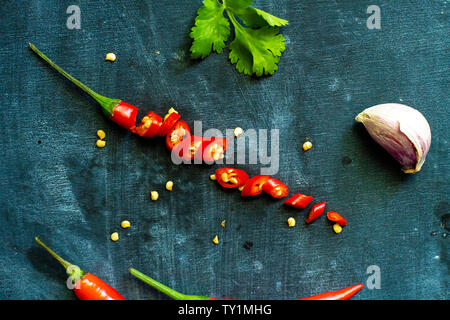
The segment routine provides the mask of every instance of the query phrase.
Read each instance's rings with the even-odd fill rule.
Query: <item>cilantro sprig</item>
[[[225,47],[230,34],[230,20],[234,27],[235,38],[229,45],[229,57],[232,64],[236,64],[236,69],[243,74],[260,76],[272,74],[278,69],[277,65],[285,48],[285,39],[277,27],[288,25],[288,21],[274,16],[262,10],[252,7],[253,0],[217,0],[203,0],[203,6],[198,10],[194,26],[191,30],[190,37],[194,39],[190,50],[192,59],[204,59],[214,51],[220,54]],[[228,18],[225,17],[225,11]]]

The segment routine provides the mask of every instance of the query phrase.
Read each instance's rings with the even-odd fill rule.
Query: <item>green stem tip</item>
[[[137,270],[131,267],[129,270],[131,274],[154,288],[159,291],[176,300],[212,300],[208,297],[204,296],[190,295],[186,295],[178,292],[153,279]]]
[[[63,69],[56,64],[43,53],[38,49],[31,43],[29,43],[29,48],[34,52],[42,59],[48,63],[49,65],[74,84],[88,94],[101,105],[103,111],[108,117],[112,117],[114,107],[120,103],[121,99],[112,99],[101,95],[97,93],[85,85],[80,81],[72,76]]]

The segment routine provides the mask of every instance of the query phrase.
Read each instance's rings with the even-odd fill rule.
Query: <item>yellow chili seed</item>
[[[213,238],[212,242],[217,245],[219,242],[218,236],[217,235]]]
[[[288,218],[287,222],[289,227],[291,228],[295,226],[296,222],[294,218],[293,217],[289,217],[291,218]]]
[[[244,132],[242,128],[238,127],[237,126],[234,130],[234,133],[235,137],[239,137]]]
[[[155,201],[158,199],[159,195],[160,194],[156,191],[151,191],[150,196],[151,194],[151,198],[154,202]]]
[[[105,132],[103,130],[99,130],[98,129],[97,134],[100,140],[103,140],[106,136]]]
[[[224,220],[221,222],[221,226],[224,228],[225,228],[226,220]]]
[[[341,233],[342,231],[342,227],[338,224],[334,224],[333,227],[334,232],[337,234]]]
[[[166,188],[168,191],[172,191],[173,186],[173,182],[171,181],[167,181],[166,184]]]
[[[129,221],[125,220],[121,222],[121,227],[125,229],[130,227],[131,225],[131,223]]]
[[[106,146],[106,141],[102,140],[97,140],[96,145],[98,148],[102,148]]]
[[[310,141],[306,141],[303,145],[303,150],[306,151],[312,148],[312,143]]]
[[[113,53],[107,53],[105,59],[105,60],[113,62],[116,60],[116,55]]]
[[[216,178],[215,174],[211,174],[210,176],[210,180],[211,180],[215,181],[216,179]]]
[[[110,237],[113,242],[114,240],[114,242],[119,240],[119,234],[117,232],[113,232],[115,233],[112,233]]]
[[[242,186],[237,189],[240,191],[242,191],[244,188],[244,186]]]

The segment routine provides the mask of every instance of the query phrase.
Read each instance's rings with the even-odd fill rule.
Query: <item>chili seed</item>
[[[107,53],[105,59],[105,60],[113,62],[116,60],[116,55],[113,53]]]
[[[112,241],[116,242],[117,241],[119,240],[119,234],[117,232],[113,232],[115,233],[112,233],[110,237]]]
[[[130,227],[131,225],[131,223],[129,221],[125,220],[121,222],[121,227],[125,229]]]
[[[312,143],[310,141],[306,141],[303,145],[303,150],[306,151],[312,148]]]

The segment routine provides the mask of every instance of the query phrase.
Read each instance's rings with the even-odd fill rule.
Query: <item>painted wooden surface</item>
[[[76,1],[81,10],[81,30],[66,29],[66,9],[74,1],[2,1],[0,5],[0,122],[0,243],[0,299],[75,299],[65,285],[66,273],[33,240],[35,234],[67,259],[107,281],[129,299],[167,299],[130,276],[127,268],[133,267],[182,292],[223,297],[259,299],[292,299],[367,282],[366,269],[373,264],[381,269],[381,289],[364,289],[354,299],[448,299],[449,259],[448,231],[441,227],[441,217],[449,213],[448,105],[449,71],[448,3],[444,1],[371,1],[255,0],[254,6],[291,21],[283,30],[287,46],[274,76],[254,79],[238,73],[228,60],[228,51],[212,55],[203,61],[189,61],[189,33],[201,1]],[[350,223],[340,235],[335,235],[325,217],[306,227],[302,222],[307,212],[291,210],[266,197],[243,201],[237,192],[224,191],[208,178],[216,165],[174,166],[161,140],[141,140],[106,120],[94,102],[36,58],[26,47],[29,41],[97,92],[140,106],[140,114],[152,110],[162,115],[173,106],[191,126],[194,120],[202,120],[204,128],[280,129],[280,170],[276,176],[287,183],[293,192],[309,193],[346,217]],[[355,123],[354,116],[368,106],[388,102],[403,103],[418,108],[429,121],[433,136],[431,149],[422,171],[410,177],[402,173],[394,160],[372,141],[361,125]],[[381,6],[382,30],[368,30],[366,8],[373,3]],[[106,130],[106,149],[95,148],[97,129]],[[260,165],[242,165],[251,176],[259,173]],[[314,147],[305,154],[300,147],[307,137]],[[290,230],[285,223],[289,216],[297,217],[297,226]],[[107,52],[117,53],[115,64],[103,61]],[[149,200],[149,190],[158,190],[161,196],[157,202]],[[167,179],[175,182],[173,193],[163,190]],[[131,220],[131,229],[122,230],[119,223],[124,219]],[[116,230],[121,238],[114,244],[108,237]],[[210,240],[217,234],[221,243],[216,246]],[[225,230],[219,226],[222,220],[228,221]]]

